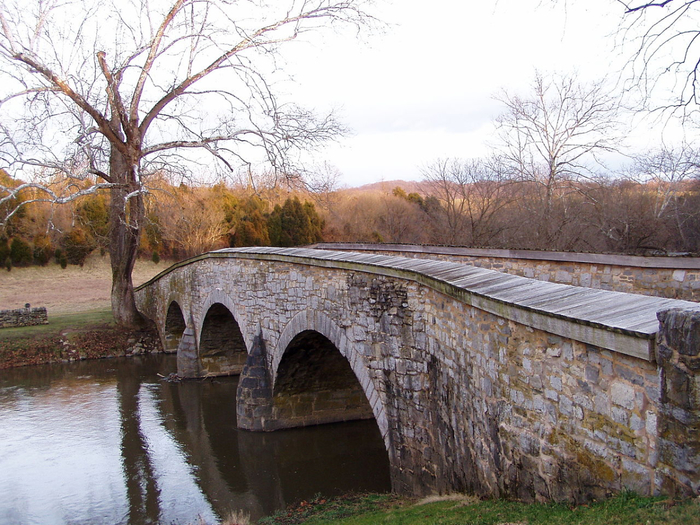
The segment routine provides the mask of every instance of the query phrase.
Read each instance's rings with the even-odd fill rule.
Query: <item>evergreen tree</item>
[[[237,215],[230,237],[230,245],[235,247],[250,246],[267,246],[271,244],[270,240],[269,223],[266,217],[265,210],[267,206],[265,201],[256,196],[252,196],[238,206]]]
[[[49,236],[45,234],[40,234],[35,236],[33,241],[34,247],[33,255],[34,263],[43,266],[47,264],[51,258],[54,252]]]
[[[83,198],[76,211],[78,221],[83,228],[87,231],[96,242],[98,246],[106,248],[109,246],[109,210],[106,193],[100,193]]]
[[[297,246],[311,244],[322,240],[323,221],[317,213],[313,204],[306,201],[303,205],[297,197],[286,199],[283,206],[276,205],[268,220],[268,226],[270,241],[273,246]]]
[[[33,254],[30,245],[19,237],[14,237],[10,246],[10,256],[13,266],[17,267],[22,266],[28,266],[32,264],[33,258]]]
[[[90,253],[97,247],[97,244],[92,236],[86,231],[80,227],[76,227],[71,231],[65,234],[61,239],[61,243],[65,252],[64,255],[68,263],[82,266]]]

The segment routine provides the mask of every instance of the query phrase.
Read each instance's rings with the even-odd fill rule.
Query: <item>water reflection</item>
[[[140,406],[148,404],[143,397],[139,396],[141,382],[137,375],[137,363],[129,362],[117,368],[117,396],[121,426],[121,443],[120,447],[129,508],[128,523],[151,523],[151,517],[160,517],[159,492],[154,471],[141,422]]]
[[[211,523],[232,510],[244,509],[255,519],[318,493],[331,496],[352,490],[386,491],[390,488],[388,460],[374,420],[283,431],[269,434],[238,432],[235,423],[236,378],[222,378],[200,382],[167,383],[159,380],[156,374],[166,375],[176,367],[174,356],[152,356],[144,358],[86,362],[63,366],[33,367],[0,372],[0,523],[33,524],[193,523],[198,520]]]

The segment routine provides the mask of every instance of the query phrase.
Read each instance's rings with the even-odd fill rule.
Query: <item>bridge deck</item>
[[[297,248],[254,247],[223,249],[184,261],[173,267],[179,267],[210,257],[260,259],[358,271],[408,279],[419,282],[482,310],[555,334],[648,360],[653,360],[655,335],[659,328],[656,312],[671,308],[685,308],[700,309],[700,304],[693,302],[577,287],[534,280],[458,263],[384,255]]]

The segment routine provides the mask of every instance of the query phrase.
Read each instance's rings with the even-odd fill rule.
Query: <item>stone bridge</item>
[[[582,288],[535,280],[452,262],[311,249],[245,248],[216,251],[178,263],[136,290],[138,308],[157,325],[166,351],[178,352],[178,374],[187,377],[241,373],[238,392],[230,413],[240,428],[261,431],[374,417],[385,442],[395,491],[419,494],[456,491],[533,500],[588,500],[627,488],[643,494],[699,494],[700,483],[700,305],[694,302]]]

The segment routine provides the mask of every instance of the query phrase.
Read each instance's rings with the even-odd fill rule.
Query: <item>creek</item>
[[[0,371],[0,523],[17,525],[86,524],[174,524],[215,523],[232,511],[244,511],[254,520],[319,494],[329,497],[355,491],[387,492],[391,487],[387,454],[375,421],[371,420],[262,433],[239,431],[236,426],[235,401],[238,377],[171,382],[162,379],[177,368],[174,355],[147,356],[17,368]]]

